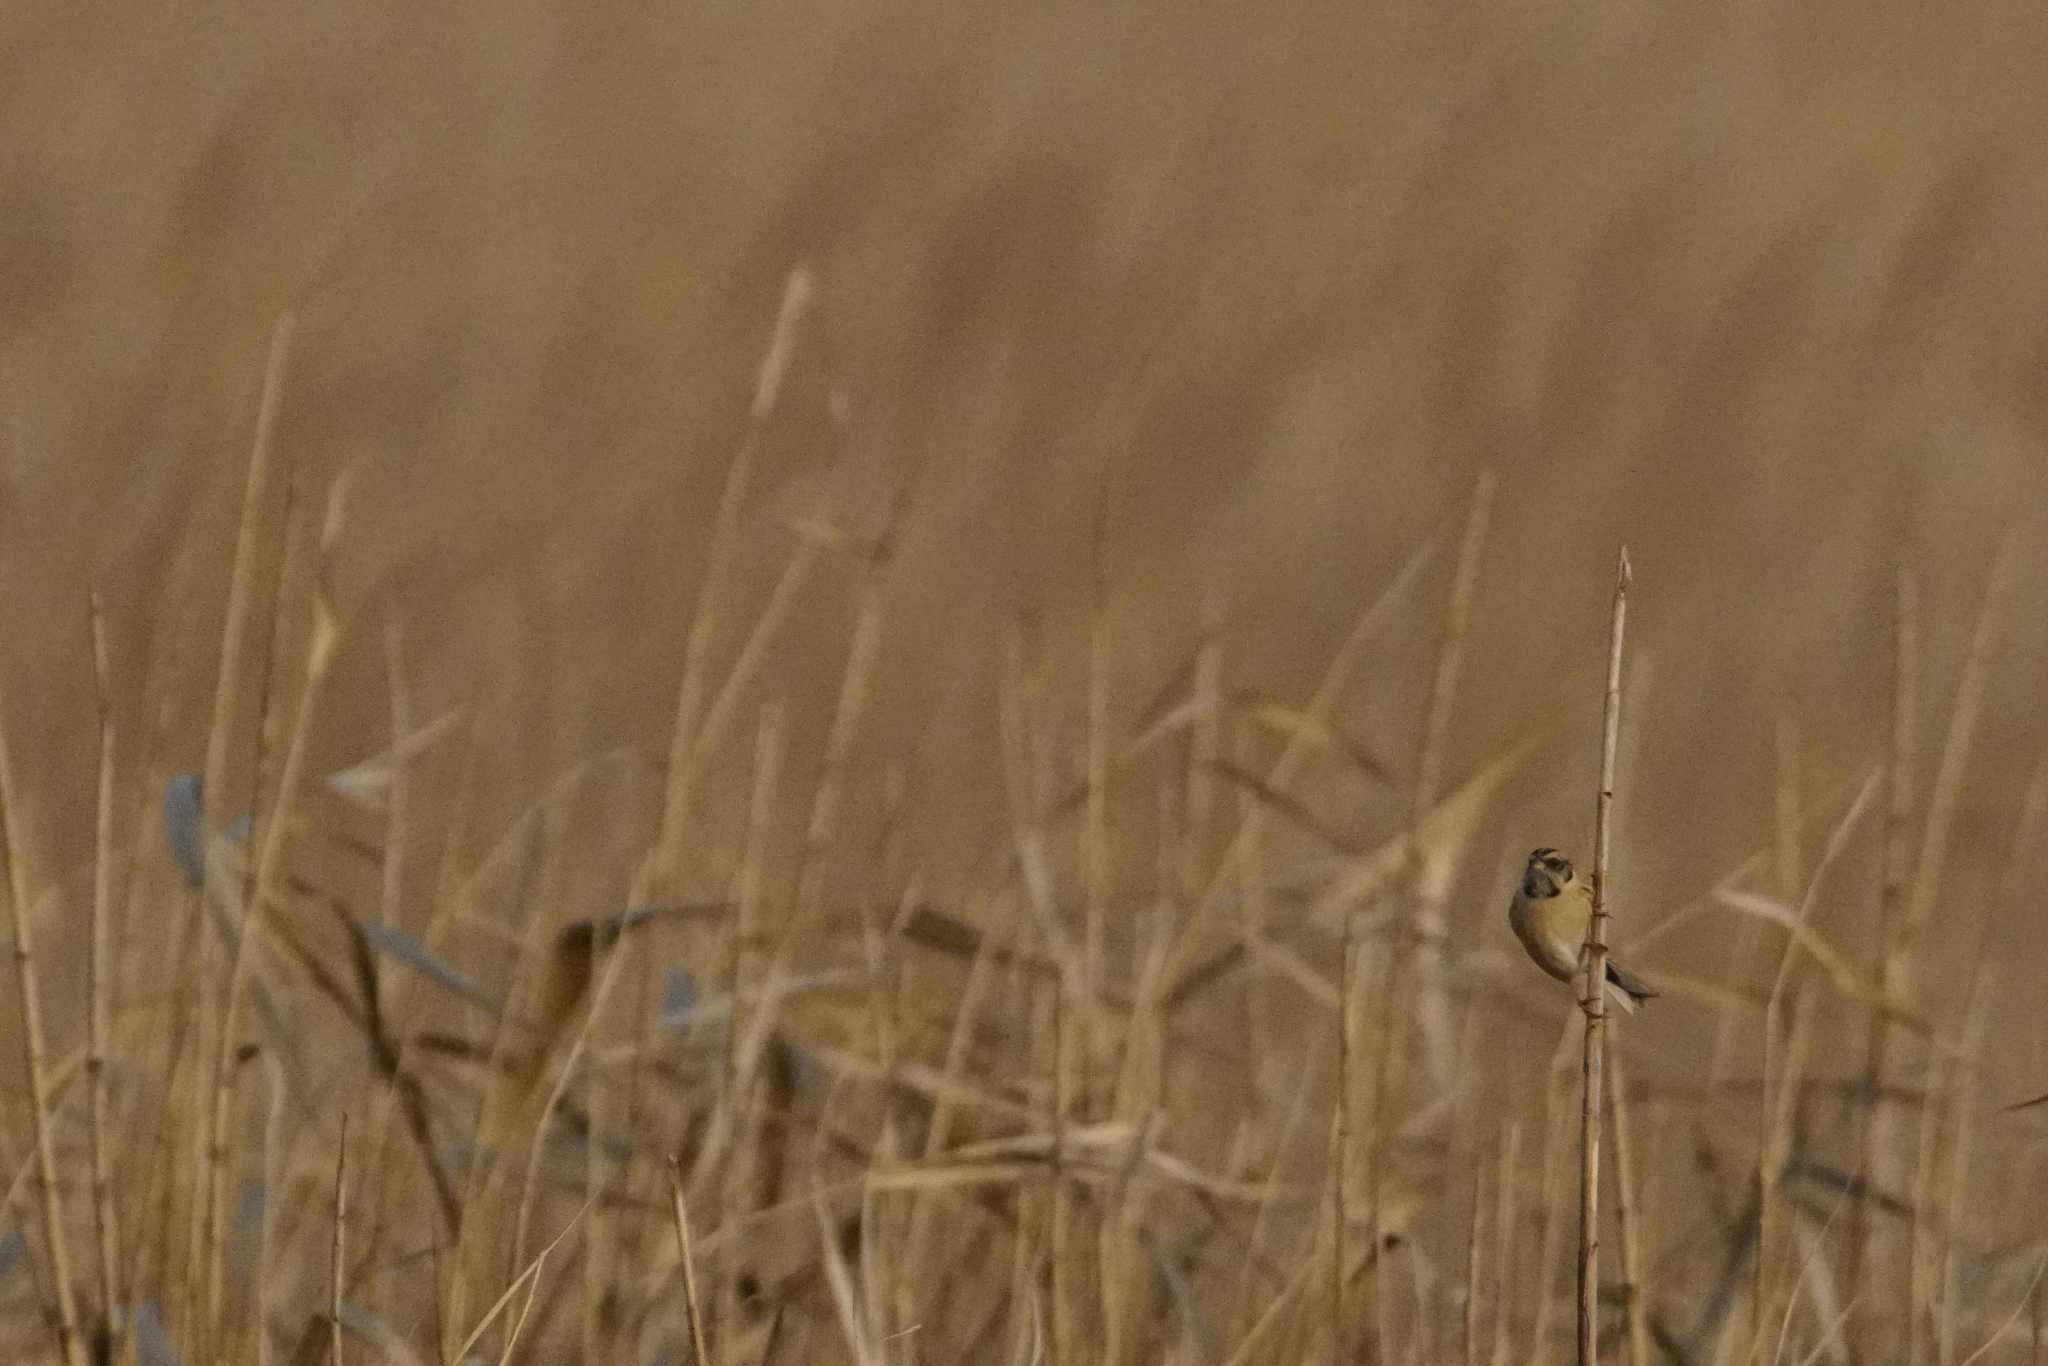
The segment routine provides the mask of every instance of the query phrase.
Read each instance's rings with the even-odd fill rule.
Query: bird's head
[[[1523,880],[1523,888],[1526,895],[1538,898],[1548,898],[1556,895],[1575,878],[1573,864],[1555,849],[1545,847],[1536,849],[1530,854]]]

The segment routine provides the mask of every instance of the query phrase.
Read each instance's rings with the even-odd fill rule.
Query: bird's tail
[[[1626,1012],[1632,1014],[1642,1002],[1660,994],[1634,974],[1623,968],[1610,958],[1606,964],[1606,986],[1609,997]]]

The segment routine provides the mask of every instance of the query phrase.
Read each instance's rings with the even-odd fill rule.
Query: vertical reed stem
[[[112,1203],[108,1121],[107,1043],[111,1030],[109,917],[112,903],[116,741],[111,698],[108,646],[101,600],[95,590],[88,601],[99,730],[99,765],[96,813],[95,856],[88,987],[89,1041],[86,1066],[89,1085],[93,1209],[97,1243],[102,1335],[111,1356],[120,1330],[118,1271],[119,1222]]]
[[[51,1139],[51,1088],[47,1064],[40,993],[33,958],[33,912],[23,854],[18,800],[4,727],[0,722],[0,840],[4,840],[7,882],[14,937],[13,953],[19,996],[23,1050],[30,1088],[37,1185],[44,1239],[56,1293],[60,1347],[68,1366],[84,1366],[85,1358],[78,1332],[76,1304],[70,1276],[64,1220],[55,1180]]]
[[[1600,781],[1596,805],[1594,905],[1588,932],[1584,1009],[1586,1015],[1581,1123],[1580,1222],[1577,1347],[1580,1366],[1597,1366],[1598,1252],[1598,1205],[1603,1083],[1605,1062],[1605,981],[1607,962],[1606,932],[1612,813],[1621,706],[1621,684],[1627,591],[1632,577],[1626,547],[1618,554],[1612,611],[1604,706]]]

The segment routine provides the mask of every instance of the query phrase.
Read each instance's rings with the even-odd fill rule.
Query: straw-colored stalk
[[[1797,931],[1806,927],[1828,877],[1846,851],[1850,838],[1876,792],[1879,774],[1869,776],[1830,835],[1825,851],[1809,877],[1799,905],[1785,926],[1791,930],[1767,999],[1764,1022],[1758,1130],[1756,1254],[1752,1263],[1750,1343],[1761,1343],[1769,1311],[1768,1255],[1774,1244],[1779,1167],[1773,1156],[1780,1147],[1780,1110],[1789,1126],[1790,1109],[1784,1109],[1784,1091],[1795,1088],[1799,1065],[1798,1050],[1780,1045],[1781,1036],[1803,1048],[1797,1015],[1790,1030],[1784,1025],[1784,1003],[1800,943]]]
[[[272,331],[237,529],[213,705],[202,772],[202,820],[200,844],[206,883],[212,881],[212,842],[231,822],[226,782],[254,595],[263,511],[269,502],[275,441],[294,320],[287,313],[278,319]],[[198,1356],[209,1350],[202,1318],[207,1277],[205,1267],[208,1213],[217,1202],[208,1184],[215,1170],[210,1157],[216,1145],[213,1098],[221,1079],[206,1069],[220,1022],[219,940],[205,925],[205,900],[217,890],[206,884],[194,896],[192,913],[199,940],[197,994],[199,1019],[191,1079],[195,1207],[188,1219],[188,1241],[182,1270],[185,1294],[184,1335]]]
[[[369,1171],[391,1173],[389,1150],[394,1120],[403,1104],[419,1156],[434,1187],[445,1235],[453,1236],[460,1218],[454,1186],[432,1145],[420,1092],[410,1087],[413,1037],[403,1026],[416,988],[414,974],[402,973],[377,987],[377,1010],[370,1027],[398,1033],[388,1070],[373,1097],[368,1132]],[[385,618],[385,660],[393,759],[386,792],[382,874],[379,892],[379,918],[386,927],[404,929],[404,896],[411,822],[411,765],[400,750],[413,731],[413,711],[406,667],[402,620],[394,610]],[[384,1200],[400,1194],[402,1182],[387,1177],[374,1199],[364,1255],[375,1257],[384,1231]],[[431,905],[421,939],[430,952],[438,948],[448,909],[444,898],[437,895]],[[450,836],[460,829],[473,796],[466,777],[449,824]],[[452,850],[443,871],[452,865]]]
[[[1354,901],[1344,904],[1340,948],[1335,1095],[1333,1099],[1328,1190],[1328,1236],[1330,1253],[1326,1299],[1333,1361],[1346,1360],[1349,1169],[1352,1150],[1352,1100],[1354,1089],[1354,1057],[1357,1046],[1357,1015],[1356,992],[1359,909]]]
[[[1519,1298],[1516,1285],[1519,1211],[1517,1195],[1522,1129],[1518,1122],[1507,1127],[1497,1171],[1494,1330],[1490,1359],[1491,1366],[1509,1366],[1516,1304]]]
[[[1569,1013],[1563,1019],[1548,1066],[1544,1091],[1543,1144],[1539,1168],[1541,1216],[1539,1253],[1533,1273],[1533,1327],[1529,1338],[1547,1353],[1553,1337],[1555,1315],[1561,1301],[1555,1282],[1565,1259],[1565,1234],[1570,1225],[1572,1199],[1569,1189],[1574,1164],[1569,1159],[1569,1129],[1572,1117],[1567,1108],[1572,1071],[1582,1067],[1583,1033]]]
[[[954,1010],[944,1056],[942,1081],[926,1125],[920,1158],[928,1162],[948,1150],[959,1115],[960,1080],[967,1072],[986,1003],[997,982],[996,968],[1004,954],[1003,936],[1012,929],[1011,892],[1006,889],[994,897],[986,922],[997,928],[983,937]],[[932,1229],[938,1214],[938,1194],[922,1190],[915,1195],[905,1222],[904,1249],[895,1290],[897,1318],[903,1322],[915,1321],[923,1295],[928,1297],[941,1250],[941,1237]]]
[[[1112,738],[1109,728],[1112,659],[1108,604],[1108,545],[1111,508],[1107,484],[1100,493],[1093,532],[1090,577],[1086,782],[1082,843],[1086,902],[1083,938],[1083,977],[1088,1000],[1101,1001],[1105,983],[1106,917],[1113,869],[1108,814]],[[1088,1029],[1088,1093],[1091,1113],[1103,1102],[1093,1092],[1105,1083],[1110,1068],[1111,1038],[1106,1018],[1100,1011],[1091,1011]]]
[[[293,806],[304,775],[312,726],[338,646],[339,629],[326,593],[324,569],[340,529],[344,490],[338,484],[331,495],[320,539],[321,582],[315,586],[313,627],[307,646],[301,700],[270,814],[263,831],[263,841],[228,975],[214,1067],[207,1188],[214,1202],[208,1220],[207,1297],[209,1333],[221,1331],[220,1310],[225,1271],[224,1212],[230,1139],[228,1124],[237,1079],[234,1064],[242,1017],[277,888],[281,860]]]
[[[675,1158],[671,1157],[667,1165],[673,1217],[685,1290],[685,1307],[693,1354],[691,1366],[709,1366],[710,1360],[706,1345],[703,1318],[688,1215],[680,1168]]]
[[[1974,1102],[1978,1065],[1991,1002],[1996,997],[1995,970],[1987,967],[1979,971],[1972,987],[1961,1057],[1952,1064],[1949,1115],[1949,1163],[1947,1195],[1940,1230],[1940,1269],[1937,1351],[1938,1366],[1956,1366],[1961,1293],[1961,1256],[1958,1233],[1963,1219],[1978,1107]]]
[[[469,1266],[474,1248],[491,1244],[482,1225],[497,1204],[484,1198],[499,1178],[502,1139],[522,1102],[527,1058],[521,1046],[519,1013],[513,1005],[530,986],[534,963],[548,956],[546,917],[531,914],[530,903],[551,904],[556,901],[569,819],[558,787],[546,796],[539,811],[518,823],[493,852],[523,844],[516,915],[528,921],[513,966],[513,981],[496,1016],[476,1108],[474,1150],[466,1171],[459,1206],[463,1217],[447,1261],[450,1283],[442,1307],[441,1334],[444,1341],[453,1336],[468,1315]],[[472,884],[493,863],[488,857],[471,876]],[[451,902],[460,905],[466,898],[466,889],[452,891]],[[539,896],[530,895],[536,875],[542,883]]]
[[[1308,1103],[1314,1068],[1306,1065],[1297,1068],[1293,1094],[1282,1126],[1264,1141],[1269,1166],[1262,1196],[1256,1204],[1238,1272],[1230,1317],[1225,1321],[1233,1332],[1249,1332],[1256,1319],[1253,1311],[1258,1303],[1256,1275],[1267,1256],[1266,1248],[1273,1231],[1274,1218],[1279,1202],[1284,1166],[1279,1157],[1293,1149],[1312,1110]],[[1111,1287],[1105,1282],[1104,1301],[1112,1303]]]
[[[24,1061],[29,1081],[37,1185],[44,1243],[57,1302],[60,1348],[69,1366],[84,1366],[85,1359],[69,1265],[64,1215],[56,1186],[52,1148],[51,1080],[46,1060],[42,1007],[33,951],[34,921],[20,820],[19,793],[15,783],[4,717],[4,701],[0,701],[0,839],[4,839]]]
[[[1775,1071],[1767,1063],[1764,1093],[1760,1109],[1761,1122],[1758,1165],[1758,1220],[1752,1307],[1752,1339],[1754,1352],[1764,1351],[1764,1336],[1776,1312],[1779,1282],[1794,1260],[1796,1249],[1791,1240],[1782,1238],[1781,1184],[1783,1174],[1794,1150],[1800,1097],[1817,1014],[1818,991],[1794,987],[1790,993],[1789,1020],[1784,1020],[1778,1004],[1767,1011],[1766,1030],[1784,1035]],[[1780,1269],[1776,1278],[1772,1274],[1774,1265]],[[1788,946],[1787,964],[1792,956]]]
[[[885,617],[887,571],[894,555],[895,516],[871,548],[863,593],[826,740],[799,855],[795,904],[768,958],[762,998],[741,1040],[733,1067],[734,1087],[731,1103],[719,1109],[692,1174],[691,1188],[723,1159],[726,1146],[733,1140],[731,1116],[746,1112],[757,1070],[773,1036],[791,956],[802,931],[815,925],[822,912],[822,898],[829,869],[829,854],[837,836],[846,768],[866,705]]]
[[[1620,1238],[1621,1290],[1627,1326],[1631,1366],[1655,1366],[1647,1310],[1653,1294],[1645,1279],[1648,1267],[1642,1255],[1641,1211],[1638,1205],[1632,1135],[1633,1122],[1622,1050],[1617,1048],[1607,1058],[1610,1080],[1608,1104],[1613,1133],[1617,1202],[1617,1230]]]
[[[1419,733],[1408,815],[1408,884],[1416,941],[1415,959],[1416,1009],[1433,1083],[1440,1088],[1451,1082],[1453,1041],[1450,1023],[1450,1002],[1443,983],[1443,945],[1448,938],[1442,908],[1426,895],[1424,887],[1424,831],[1429,813],[1436,808],[1443,784],[1450,726],[1497,481],[1490,466],[1480,471],[1472,490],[1438,637],[1433,672]]]
[[[1009,640],[1002,717],[1006,780],[1014,839],[1033,915],[1063,971],[1050,996],[1053,1150],[1047,1170],[1046,1235],[1051,1293],[1051,1346],[1056,1360],[1074,1361],[1075,1329],[1069,1310],[1076,1300],[1072,1193],[1066,1173],[1066,1137],[1074,1100],[1074,1014],[1086,987],[1085,953],[1076,955],[1056,901],[1046,849],[1045,821],[1052,802],[1044,732],[1044,676],[1034,622],[1026,615],[1016,623]]]
[[[250,1331],[255,1335],[257,1366],[268,1366],[272,1359],[271,1326],[272,1279],[277,1269],[274,1254],[278,1240],[278,1224],[281,1217],[291,1152],[285,1131],[288,1091],[283,1067],[273,1049],[262,1052],[269,1092],[261,1155],[264,1197],[259,1221]]]
[[[452,810],[448,814],[434,887],[421,940],[429,953],[440,954],[458,903],[459,851],[474,808],[477,759],[472,727],[466,724],[463,731],[468,747]],[[395,977],[385,1016],[402,1030],[391,1083],[373,1099],[370,1171],[388,1171],[387,1156],[400,1087],[411,1072],[416,1035],[403,1027],[414,986],[411,973]],[[437,1164],[429,1173],[444,1208],[444,1236],[453,1238],[459,1235],[462,1210],[460,1194],[430,1148],[422,1145],[421,1162]],[[386,1228],[386,1207],[397,1195],[398,1182],[385,1180],[370,1200],[370,1226],[360,1254],[366,1260],[378,1256]],[[398,858],[404,837],[397,816],[387,811],[386,859]],[[385,908],[385,919],[392,924],[399,919],[396,906]],[[406,781],[402,772],[393,772],[394,785]],[[394,655],[390,667],[397,669],[401,662]]]
[[[112,704],[106,623],[99,594],[93,591],[88,604],[99,734],[99,756],[95,832],[95,853],[88,981],[89,1050],[86,1064],[89,1087],[93,1210],[97,1243],[101,1332],[111,1352],[120,1333],[118,1258],[120,1227],[112,1196],[111,1141],[109,1133],[108,1056],[112,1009],[110,918],[113,898],[116,740]]]
[[[1403,602],[1446,543],[1441,531],[1424,542],[1359,615],[1341,646],[1334,654],[1302,715],[1304,724],[1291,731],[1281,752],[1263,777],[1262,790],[1283,791],[1313,751],[1309,738],[1317,728],[1325,726],[1364,657],[1366,650],[1395,608]],[[1185,985],[1206,975],[1211,966],[1203,957],[1205,947],[1196,933],[1204,916],[1225,900],[1220,894],[1235,874],[1248,842],[1247,829],[1240,827],[1213,869],[1209,884],[1180,935],[1168,967],[1165,1001],[1180,1003],[1190,998]],[[1255,807],[1250,820],[1261,821],[1265,807]]]
[[[712,1123],[723,1133],[735,1108],[743,1105],[740,1049],[743,1019],[738,1006],[754,983],[753,952],[762,905],[772,823],[778,799],[786,732],[786,709],[777,701],[762,706],[754,745],[752,781],[736,904],[728,941],[727,990],[735,1008],[725,1030],[718,1105]],[[704,1176],[721,1160],[708,1141],[700,1147],[698,1163],[691,1176],[691,1189],[702,1193]],[[736,1212],[729,1207],[721,1212],[729,1218]]]
[[[348,1114],[343,1110],[336,1146],[336,1166],[334,1182],[331,1221],[329,1321],[331,1337],[331,1366],[344,1366],[344,1334],[342,1314],[345,1289],[346,1267],[347,1153]]]
[[[1896,574],[1891,628],[1892,666],[1890,751],[1885,771],[1886,797],[1874,970],[1886,994],[1903,1000],[1910,969],[1900,948],[1902,910],[1912,848],[1908,828],[1913,801],[1913,760],[1918,702],[1918,583],[1913,573],[1902,566]],[[1883,1012],[1874,1012],[1870,1021],[1864,1079],[1868,1105],[1856,1174],[1873,1187],[1891,1175],[1879,1167],[1890,1146],[1892,1118],[1881,1097],[1889,1069],[1890,1021]],[[1852,1340],[1859,1354],[1876,1354],[1882,1341],[1881,1306],[1865,1289],[1879,1280],[1870,1201],[1859,1201],[1850,1230],[1850,1292],[1854,1299]]]
[[[1593,905],[1586,952],[1584,1081],[1582,1089],[1577,1347],[1580,1366],[1598,1366],[1598,1211],[1605,1048],[1605,990],[1611,827],[1622,696],[1622,670],[1630,564],[1625,546],[1618,554],[1611,620],[1603,718],[1603,740],[1595,819]]]
[[[575,1033],[536,1121],[523,1181],[512,1245],[515,1263],[524,1259],[531,1223],[537,1207],[547,1138],[575,1070],[588,1050],[590,1038],[611,995],[623,963],[629,956],[618,941],[624,930],[617,931],[608,947],[603,932],[593,927],[588,955],[605,954],[605,965]],[[536,1046],[545,1053],[557,1050],[564,1031],[560,1028],[544,1026],[544,1041]],[[602,1147],[602,1133],[597,1129],[593,1112],[592,1127],[585,1140],[594,1150]],[[588,982],[592,963],[581,964],[578,973],[580,981]],[[585,1236],[594,1236],[598,1226],[593,1224]],[[592,1217],[598,1212],[593,1204]]]
[[[1479,1366],[1480,1314],[1486,1182],[1485,1162],[1482,1156],[1475,1166],[1472,1183],[1472,1196],[1467,1227],[1467,1252],[1463,1298],[1462,1346],[1464,1366]]]
[[[812,296],[812,276],[800,266],[789,274],[769,346],[759,369],[745,433],[728,466],[714,523],[709,553],[685,645],[683,669],[672,722],[668,770],[652,862],[657,885],[643,889],[647,900],[670,894],[681,863],[695,767],[692,756],[699,737],[708,674],[710,647],[721,619],[723,601],[738,543],[738,531],[764,426],[775,409],[793,349],[797,326]]]
[[[1894,662],[1892,741],[1877,943],[1880,986],[1889,998],[1903,1002],[1912,998],[1915,951],[1939,897],[1948,846],[1960,800],[1963,773],[1987,681],[1990,650],[2011,581],[2015,542],[2008,534],[1994,556],[1965,657],[1915,856],[1908,825],[1912,811],[1912,762],[1919,699],[1918,584],[1908,569],[1898,571],[1893,632]],[[1857,1173],[1868,1182],[1880,1185],[1889,1174],[1879,1167],[1892,1148],[1892,1118],[1881,1098],[1891,1069],[1892,1022],[1880,1011],[1871,1020],[1865,1078],[1869,1109]],[[1876,1273],[1866,1200],[1852,1229],[1852,1273],[1859,1292]],[[1860,1292],[1856,1342],[1860,1355],[1875,1355],[1881,1343],[1875,1295]]]

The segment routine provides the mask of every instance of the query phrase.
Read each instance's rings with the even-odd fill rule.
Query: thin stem
[[[345,1110],[342,1114],[336,1150],[337,1155],[332,1214],[332,1233],[330,1267],[330,1302],[331,1358],[332,1366],[344,1366],[344,1335],[342,1323],[342,1310],[346,1267],[345,1249],[348,1116]]]
[[[88,998],[90,1031],[87,1073],[89,1079],[93,1210],[99,1257],[98,1270],[102,1330],[110,1352],[119,1331],[119,1286],[117,1265],[120,1230],[112,1199],[108,1123],[108,1041],[111,1031],[109,918],[113,891],[116,738],[111,701],[108,646],[101,600],[94,590],[88,604],[99,728],[99,761]]]
[[[684,1281],[686,1310],[693,1351],[692,1366],[709,1366],[710,1358],[707,1352],[690,1229],[679,1164],[672,1156],[668,1170],[673,1215]]]
[[[7,882],[14,935],[14,959],[18,988],[24,1058],[29,1079],[39,1203],[45,1243],[56,1291],[60,1348],[69,1366],[84,1366],[85,1358],[78,1330],[77,1310],[70,1276],[63,1213],[56,1186],[51,1147],[51,1085],[46,1060],[41,998],[33,960],[33,914],[23,853],[18,800],[4,722],[0,720],[0,840],[4,840]]]
[[[1606,1062],[1612,1073],[1608,1104],[1612,1119],[1617,1191],[1617,1222],[1621,1245],[1622,1296],[1627,1322],[1631,1366],[1655,1366],[1648,1317],[1649,1288],[1642,1282],[1646,1268],[1641,1249],[1641,1219],[1636,1190],[1631,1125],[1622,1052],[1619,1048]]]
[[[1580,1223],[1577,1345],[1579,1366],[1597,1366],[1598,1250],[1598,1198],[1605,1049],[1605,992],[1611,827],[1621,707],[1621,679],[1626,617],[1626,594],[1632,577],[1626,547],[1618,555],[1609,642],[1600,778],[1596,807],[1593,907],[1588,932],[1584,1010],[1586,1018],[1581,1122]]]
[[[206,898],[215,894],[212,852],[215,837],[232,820],[224,789],[253,607],[262,512],[269,502],[272,460],[294,319],[288,313],[277,320],[271,338],[237,530],[216,684],[201,782],[201,885],[193,908],[199,951],[197,1031],[195,1035],[192,1079],[196,1210],[190,1219],[183,1274],[186,1299],[185,1333],[195,1335],[198,1355],[210,1349],[202,1323],[211,1209],[218,1203],[209,1184],[215,1172],[212,1096],[222,1080],[206,1070],[215,1027],[219,1027],[221,943],[205,928]]]

